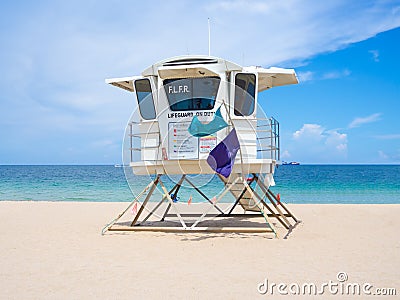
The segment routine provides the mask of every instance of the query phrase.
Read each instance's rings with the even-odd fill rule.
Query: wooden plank
[[[135,203],[143,196],[153,183],[153,181],[152,181],[142,190],[128,206],[124,211],[119,214],[117,218],[116,218],[108,224],[102,229],[102,235],[104,235],[104,233],[122,217],[134,204]]]
[[[169,192],[169,194],[174,193],[175,193],[175,199],[178,193],[184,178],[187,175],[183,175],[179,181]],[[145,217],[141,223],[142,223],[148,220],[149,217],[159,208],[166,198],[166,196],[163,196],[162,199],[156,207]],[[170,208],[170,204],[169,204],[166,211],[165,211],[164,215],[168,212],[169,208]],[[163,218],[165,217],[163,215],[162,220],[165,219]]]
[[[134,227],[126,226],[114,226],[110,228],[109,227],[109,231],[119,231],[154,232],[185,232],[189,233],[194,232],[201,232],[224,233],[275,233],[271,228],[251,227],[196,227],[191,230],[190,227],[185,228],[181,227],[162,227],[140,226],[132,226]]]
[[[229,192],[230,190],[236,183],[241,177],[237,177],[227,189],[225,185],[225,188],[222,193],[219,194],[219,195],[213,203],[212,201],[213,206],[210,207],[192,224],[191,229],[193,229],[198,225],[196,224],[200,223],[213,207],[215,207],[219,201],[223,198],[225,194]]]
[[[227,213],[229,214],[207,214],[206,217],[212,217],[223,218],[234,217],[263,218],[262,214],[260,213],[243,213],[231,214]],[[181,213],[180,215],[183,217],[197,217],[201,216],[201,213]],[[265,215],[269,216],[267,217],[272,217],[279,218],[279,214],[278,216],[275,214],[270,213]],[[164,217],[177,217],[177,215],[175,214],[168,214]],[[291,216],[289,214],[285,214],[286,218]]]
[[[186,228],[187,227],[183,219],[180,215],[179,211],[174,204],[174,203],[166,188],[161,180],[159,180],[159,183],[172,208],[175,210],[175,213],[179,219],[180,223],[181,223],[182,227]]]
[[[273,231],[274,232],[276,237],[278,237],[278,233],[275,228],[275,227],[271,221],[269,220],[268,215],[264,213],[264,210],[259,206],[262,206],[258,204],[257,206],[259,207],[261,212],[264,216],[269,226]],[[247,183],[248,182],[243,181],[243,183],[251,195],[251,197],[255,200],[256,198],[255,193],[252,189]]]
[[[267,190],[270,195],[276,200],[289,215],[289,217],[291,217],[297,224],[298,220],[288,209],[284,204],[284,203],[278,200],[275,194],[274,195],[270,189]]]
[[[140,207],[139,210],[136,215],[133,221],[132,220],[131,226],[134,226],[139,218],[145,207],[158,183],[161,175],[157,175],[157,176],[153,182],[153,184],[150,190],[143,203]]]
[[[286,229],[287,229],[291,228],[281,219],[279,215],[274,212],[265,202],[259,194],[254,191],[253,191],[256,196],[260,201],[264,207],[268,209],[271,213],[266,215],[271,215],[277,219]]]
[[[284,216],[283,212],[282,212],[269,194],[269,190],[260,180],[258,176],[256,175],[253,176],[256,177],[256,181],[258,185],[261,189],[270,202],[278,212],[280,216],[281,216],[283,220],[287,225],[285,226],[288,229],[292,226],[289,220]],[[281,220],[279,217],[278,220]]]

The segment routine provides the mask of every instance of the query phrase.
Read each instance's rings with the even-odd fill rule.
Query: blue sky
[[[104,84],[104,78],[137,75],[152,63],[168,57],[184,54],[208,54],[207,17],[212,20],[212,54],[241,64],[296,68],[301,84],[272,89],[262,94],[261,103],[267,114],[276,117],[281,123],[282,156],[286,160],[295,160],[304,163],[400,163],[400,77],[398,73],[400,65],[400,1],[251,1],[175,1],[127,2],[128,1],[3,1],[0,5],[0,64],[2,72],[0,104],[0,164],[103,164],[120,162],[123,131],[134,105],[133,99],[124,91]]]

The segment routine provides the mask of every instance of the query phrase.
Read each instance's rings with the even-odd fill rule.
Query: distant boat
[[[115,164],[114,167],[119,168],[123,166],[120,164]]]
[[[292,161],[294,162],[283,162],[282,165],[300,165],[300,163],[298,162]]]

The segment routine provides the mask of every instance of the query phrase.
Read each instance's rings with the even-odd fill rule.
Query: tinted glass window
[[[150,120],[151,119],[155,119],[156,115],[150,82],[148,79],[142,79],[134,81],[139,108],[141,115],[144,119]]]
[[[234,114],[238,116],[247,116],[251,115],[254,111],[255,105],[255,86],[256,78],[255,74],[250,74],[240,73],[235,76],[235,89],[234,110]]]
[[[164,80],[164,88],[172,111],[202,110],[210,110],[214,108],[216,97],[220,82],[220,77],[205,77],[203,78],[168,79]]]

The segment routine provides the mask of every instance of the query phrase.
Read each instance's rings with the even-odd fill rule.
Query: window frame
[[[250,73],[240,72],[235,74],[234,81],[234,93],[233,106],[234,116],[239,117],[247,117],[253,115],[255,111],[256,106],[257,86],[257,77],[255,73]],[[246,93],[242,92],[242,97],[245,96],[244,100],[248,99],[248,98],[247,94],[251,96],[253,100],[252,110],[247,113],[248,114],[243,114],[243,111],[236,109],[237,105],[237,97],[237,89],[239,88]],[[243,75],[252,76],[254,79],[254,95],[252,95],[248,90],[249,86],[249,82],[250,81],[246,80],[247,85],[244,87],[247,89],[242,89],[241,87],[237,85],[237,78],[239,75]],[[242,102],[241,109],[243,109],[243,99]]]
[[[136,79],[134,82],[134,87],[139,110],[141,117],[145,120],[153,120],[157,118],[157,113],[155,107],[152,85],[150,79],[146,78],[139,78],[141,79]],[[154,113],[154,117],[150,118],[147,118],[147,116],[144,116],[142,112],[141,104],[142,104],[144,99],[145,99],[150,96],[148,95],[141,99],[139,99],[138,90],[136,84],[136,83],[140,81],[147,81],[150,88],[151,102],[152,108]]]
[[[196,111],[213,110],[217,101],[217,97],[220,89],[221,83],[221,78],[218,76],[206,76],[202,77],[198,77],[180,78],[174,78],[164,79],[163,82],[163,86],[166,96],[169,107],[170,110],[175,112],[184,111]],[[213,102],[212,103],[212,107],[200,108],[177,109],[174,109],[173,106],[180,102],[178,102],[171,104],[171,102],[167,92],[166,89],[169,85],[175,81],[186,80],[191,80],[191,84],[192,88],[191,95],[195,94],[195,91],[193,91],[193,80],[197,80],[199,79],[218,79],[218,86],[217,84],[215,95],[211,98],[205,98],[201,97],[201,99],[208,99]],[[190,100],[193,101],[197,98],[196,97],[193,97],[183,100],[184,101]],[[166,84],[164,83],[169,80],[173,80],[172,81]]]

